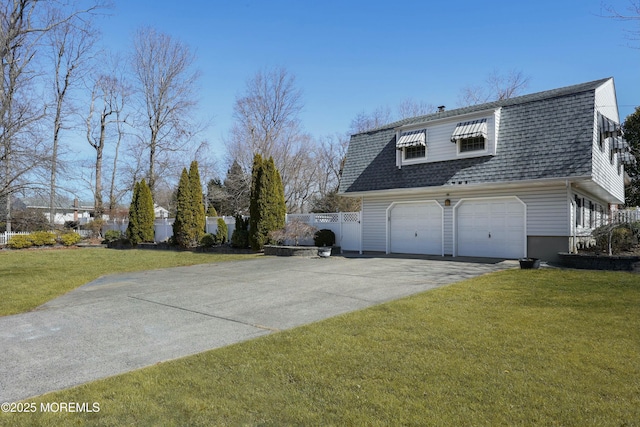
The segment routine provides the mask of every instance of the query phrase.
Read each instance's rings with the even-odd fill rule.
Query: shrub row
[[[34,246],[40,247],[41,246],[52,246],[59,242],[60,243],[65,246],[69,246],[74,245],[80,242],[83,238],[77,233],[73,232],[67,233],[57,236],[55,233],[46,231],[40,231],[25,235],[17,235],[12,237],[7,243],[7,247],[14,249],[22,249]]]

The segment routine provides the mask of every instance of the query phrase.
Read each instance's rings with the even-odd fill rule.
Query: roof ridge
[[[601,79],[595,80],[532,93],[506,99],[487,102],[440,112],[398,120],[370,130],[359,132],[353,135],[368,134],[399,127],[406,125],[430,121],[436,119],[453,117],[464,114],[468,114],[484,110],[506,106],[522,104],[560,97],[592,90],[614,77],[608,77]]]

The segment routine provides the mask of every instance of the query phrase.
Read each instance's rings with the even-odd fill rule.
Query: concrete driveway
[[[125,372],[164,361],[224,346],[356,310],[483,274],[516,266],[517,262],[458,260],[354,256],[323,259],[295,257],[264,257],[253,260],[176,268],[107,276],[91,282],[28,313],[0,318],[0,402],[10,402]]]

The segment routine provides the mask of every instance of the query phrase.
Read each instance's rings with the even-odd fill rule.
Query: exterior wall
[[[386,210],[392,202],[431,200],[436,200],[443,208],[443,227],[444,249],[445,255],[452,255],[454,251],[454,233],[453,208],[460,199],[497,197],[506,196],[517,196],[527,205],[527,237],[562,237],[566,242],[571,235],[570,218],[570,203],[565,185],[557,184],[526,189],[511,189],[507,188],[490,190],[454,188],[450,189],[445,188],[439,193],[428,192],[402,195],[363,196],[363,218],[362,222],[363,238],[363,251],[387,251],[387,221]],[[450,206],[445,205],[445,199],[450,199]],[[568,246],[561,250],[568,251]]]
[[[592,177],[595,182],[620,201],[624,201],[624,174],[623,165],[619,165],[618,155],[614,153],[611,158],[611,148],[607,140],[603,142],[600,148],[600,137],[597,116],[598,112],[608,118],[620,124],[613,80],[609,80],[595,90],[595,103],[596,109],[594,116],[592,159]]]
[[[528,236],[527,241],[527,249],[528,257],[536,258],[550,262],[559,262],[560,260],[558,253],[561,252],[569,252],[570,248],[570,238],[563,236]]]
[[[402,131],[427,128],[427,151],[425,159],[405,160],[401,165],[436,162],[455,159],[465,157],[473,157],[484,156],[495,153],[497,129],[496,126],[496,117],[497,112],[491,111],[487,111],[482,113],[465,116],[451,118],[445,122],[424,124],[410,127]],[[487,118],[487,150],[479,152],[472,152],[461,154],[457,154],[457,144],[449,141],[458,123],[482,118]]]

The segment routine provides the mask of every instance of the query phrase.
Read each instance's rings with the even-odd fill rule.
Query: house
[[[77,198],[72,201],[58,195],[54,201],[55,207],[55,211],[54,224],[62,225],[68,222],[76,222],[79,224],[85,224],[93,220],[93,213],[94,209],[93,202],[80,202]],[[32,209],[42,211],[47,221],[51,221],[51,213],[50,200],[44,196],[35,196],[24,200],[27,209]]]
[[[397,253],[511,258],[534,257],[550,261],[557,260],[557,253],[571,251],[583,237],[607,220],[614,209],[624,202],[625,165],[635,161],[621,132],[613,78],[600,80],[454,110],[441,109],[433,114],[403,120],[351,137],[339,190],[341,195],[362,198],[362,250]]]

